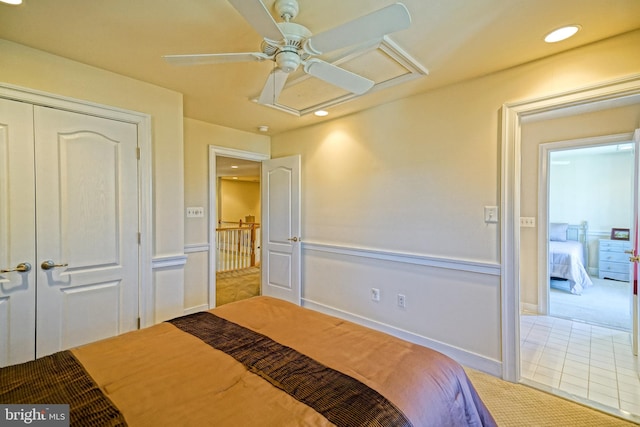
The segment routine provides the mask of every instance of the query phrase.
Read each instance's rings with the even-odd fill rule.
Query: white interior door
[[[35,137],[37,264],[36,356],[40,357],[57,351],[136,329],[138,316],[138,239],[137,126],[132,124],[43,107],[34,107]]]
[[[0,99],[0,271],[0,317],[0,366],[5,366],[33,359],[35,354],[35,301],[36,295],[34,262],[35,258],[35,187],[33,170],[34,158],[33,133],[33,113],[31,105],[10,100]],[[31,267],[28,271],[17,271],[24,269],[27,264]]]
[[[300,199],[301,187],[300,178],[301,160],[299,155],[295,156],[267,160],[263,162],[261,179],[262,189],[262,294],[290,301],[299,305],[301,300],[301,254]]]

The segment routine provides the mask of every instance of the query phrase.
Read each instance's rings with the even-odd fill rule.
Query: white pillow
[[[567,241],[567,235],[568,223],[549,223],[549,239],[552,241]]]

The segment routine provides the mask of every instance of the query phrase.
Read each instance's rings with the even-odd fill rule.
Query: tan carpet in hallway
[[[502,427],[542,427],[615,427],[634,426],[638,424],[624,420],[524,385],[507,382],[487,374],[470,369],[465,369],[478,393],[494,417],[498,425]]]
[[[244,269],[231,271],[227,272],[217,273],[216,278],[216,307],[221,305],[255,296],[260,295],[260,267],[251,267]]]

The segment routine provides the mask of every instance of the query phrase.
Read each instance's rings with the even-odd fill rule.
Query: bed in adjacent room
[[[443,354],[361,326],[280,300],[263,296],[228,304],[209,311],[193,314],[29,362],[0,369],[0,403],[39,404],[70,404],[72,425],[138,425],[292,426],[296,425],[319,426],[494,426],[494,421],[460,365]]]
[[[586,267],[587,253],[586,237],[587,233],[587,223],[584,222],[579,225],[571,225],[567,223],[549,223],[549,276],[552,278],[566,280],[569,286],[569,291],[574,294],[580,295],[584,289],[593,285],[592,281],[588,274]]]

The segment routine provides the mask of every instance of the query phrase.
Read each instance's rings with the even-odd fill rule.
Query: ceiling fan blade
[[[277,42],[286,38],[264,4],[259,0],[228,0],[232,5],[244,18],[248,23],[252,25],[257,32],[264,38]]]
[[[371,80],[321,60],[317,59],[310,59],[305,64],[304,71],[313,76],[343,89],[359,95],[363,94],[373,87],[374,82]]]
[[[276,68],[270,74],[264,86],[261,94],[258,100],[259,104],[267,104],[274,105],[280,94],[290,74]]]
[[[305,50],[312,54],[317,55],[370,40],[383,37],[384,35],[408,28],[411,22],[411,18],[408,9],[401,3],[396,3],[346,23],[313,36],[308,39],[305,44]]]
[[[177,55],[166,55],[162,57],[168,62],[175,65],[190,65],[213,64],[237,62],[242,62],[261,61],[272,58],[271,57],[260,52],[253,53],[232,53],[210,54],[199,54]]]

